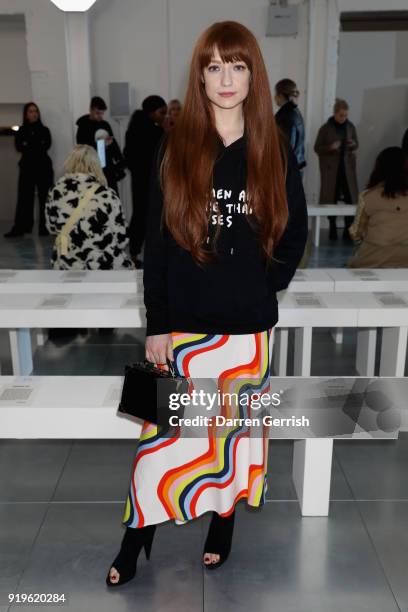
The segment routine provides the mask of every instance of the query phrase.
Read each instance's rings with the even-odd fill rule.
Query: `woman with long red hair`
[[[123,520],[126,530],[121,547],[105,581],[110,587],[125,583],[135,575],[138,554],[143,546],[148,558],[157,524],[172,519],[179,525],[211,511],[212,515],[202,559],[208,569],[216,569],[229,557],[237,502],[242,499],[255,508],[265,503],[268,441],[267,427],[248,426],[246,418],[255,416],[251,405],[240,404],[244,392],[264,394],[269,390],[271,332],[278,319],[276,292],[287,287],[303,254],[307,236],[307,213],[302,183],[293,152],[281,145],[274,119],[269,82],[259,45],[250,30],[235,21],[214,23],[200,37],[194,49],[183,108],[176,124],[159,145],[151,184],[144,264],[144,291],[147,318],[146,359],[165,369],[171,361],[177,375],[190,378],[198,387],[205,378],[215,379],[217,391],[238,393],[241,424],[225,428],[221,437],[211,421],[198,433],[176,425],[170,436],[161,434],[157,425],[144,421],[136,455]],[[220,407],[220,415],[233,415],[233,404],[226,400]]]

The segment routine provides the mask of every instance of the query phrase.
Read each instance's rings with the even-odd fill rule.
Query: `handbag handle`
[[[167,358],[166,360],[169,367],[169,371],[170,371],[173,377],[173,379],[176,375],[174,367],[173,362]]]
[[[69,237],[70,233],[82,214],[85,208],[95,194],[95,193],[100,186],[98,183],[87,189],[87,190],[79,201],[77,205],[55,239],[55,246],[59,257],[68,255],[69,245]]]
[[[176,375],[173,363],[170,359],[166,358],[166,361],[169,368],[169,370],[173,378],[177,376]],[[144,363],[153,369],[159,369],[154,363],[149,361],[145,358]]]

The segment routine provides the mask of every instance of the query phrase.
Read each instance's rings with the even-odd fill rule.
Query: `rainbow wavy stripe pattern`
[[[197,517],[197,502],[204,491],[209,488],[220,489],[228,487],[235,479],[237,467],[236,458],[238,445],[241,439],[249,436],[250,430],[246,425],[235,427],[224,427],[222,435],[215,435],[216,428],[210,424],[207,429],[208,434],[206,450],[191,461],[166,471],[161,478],[156,493],[168,518],[186,521]],[[264,393],[269,391],[269,342],[271,330],[251,334],[255,343],[255,352],[251,361],[224,370],[218,374],[218,390],[225,393]],[[215,350],[228,342],[229,335],[196,334],[172,332],[175,368],[179,375],[190,377],[190,361],[199,354]],[[259,441],[263,446],[261,463],[248,465],[248,486],[237,493],[230,506],[222,515],[227,516],[232,512],[239,499],[246,497],[248,505],[259,506],[264,504],[267,486],[265,468],[267,462],[268,436],[264,427],[263,436]],[[173,444],[183,444],[179,428],[175,428],[175,435],[169,438],[160,436],[156,425],[145,422],[142,431],[133,466],[133,475],[141,458]],[[123,521],[126,526],[141,527],[145,525],[145,517],[139,503],[133,477],[126,503]],[[222,408],[222,413],[228,416],[250,417],[251,406],[235,406],[233,411],[227,402]]]

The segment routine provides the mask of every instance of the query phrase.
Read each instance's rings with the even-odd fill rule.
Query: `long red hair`
[[[247,143],[247,183],[246,188],[248,208],[252,208],[260,227],[260,239],[264,253],[270,261],[276,245],[285,228],[288,218],[285,182],[285,157],[274,117],[271,93],[267,74],[261,51],[254,35],[242,24],[232,21],[214,23],[198,39],[191,60],[187,90],[182,112],[173,130],[169,133],[161,170],[161,177],[164,201],[164,220],[170,232],[178,244],[189,251],[198,263],[205,263],[212,259],[212,254],[202,248],[208,231],[208,204],[213,200],[212,191],[213,168],[220,142],[210,101],[205,92],[205,86],[201,79],[203,71],[210,63],[216,47],[223,62],[242,61],[248,66],[251,76],[248,95],[243,104],[243,110]]]

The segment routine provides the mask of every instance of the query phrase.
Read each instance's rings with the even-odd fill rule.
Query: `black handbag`
[[[159,426],[167,430],[170,428],[169,420],[170,416],[182,416],[182,406],[176,410],[170,408],[170,393],[182,394],[188,392],[189,380],[184,377],[176,376],[172,364],[168,359],[169,371],[162,370],[149,361],[144,361],[125,366],[125,372],[120,402],[118,410],[119,412],[137,417]]]

